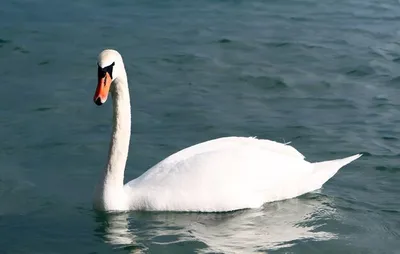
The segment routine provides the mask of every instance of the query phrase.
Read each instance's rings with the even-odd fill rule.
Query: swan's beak
[[[95,104],[100,105],[104,104],[106,102],[110,88],[112,80],[108,72],[106,72],[104,77],[99,77],[98,79],[98,83],[96,91],[93,99],[95,103]]]

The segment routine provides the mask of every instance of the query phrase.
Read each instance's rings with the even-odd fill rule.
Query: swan
[[[357,154],[346,158],[313,163],[307,162],[302,154],[290,145],[268,140],[249,137],[224,137],[208,141],[191,146],[169,156],[148,170],[140,176],[124,185],[124,173],[129,150],[131,126],[131,118],[130,99],[127,76],[122,57],[116,50],[106,49],[101,52],[98,57],[98,82],[94,97],[95,104],[100,105],[104,104],[111,92],[113,104],[113,125],[108,160],[104,171],[96,188],[93,205],[95,210],[110,211],[127,211],[132,210],[165,211],[220,212],[261,207],[264,203],[293,198],[318,189],[327,181],[336,174],[340,168],[359,158],[362,154]]]

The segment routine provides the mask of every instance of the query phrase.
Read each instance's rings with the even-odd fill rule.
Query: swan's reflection
[[[100,236],[105,242],[110,244],[116,248],[123,248],[129,250],[129,253],[136,254],[141,254],[146,248],[142,246],[136,241],[136,237],[134,231],[129,229],[129,213],[108,214],[102,213],[96,213],[96,222],[98,223],[98,227],[96,229],[96,235]]]
[[[115,247],[122,247],[128,249],[133,253],[141,253],[140,251],[163,249],[170,247],[173,254],[175,248],[183,248],[175,244],[184,242],[189,252],[193,252],[193,248],[199,252],[250,253],[288,247],[300,241],[309,240],[318,241],[331,239],[336,236],[332,233],[320,231],[319,227],[325,224],[334,214],[334,209],[329,205],[328,198],[317,195],[311,193],[308,197],[267,204],[263,208],[256,210],[245,210],[228,213],[167,213],[139,212],[107,215],[97,221],[103,226],[103,239]]]

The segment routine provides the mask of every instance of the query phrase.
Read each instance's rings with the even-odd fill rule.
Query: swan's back
[[[279,143],[274,141],[262,139],[258,139],[253,137],[224,137],[222,138],[214,139],[191,146],[171,155],[163,160],[158,164],[154,166],[155,167],[161,166],[160,163],[164,167],[169,164],[173,164],[177,162],[187,160],[192,157],[201,154],[208,152],[229,150],[238,149],[242,150],[251,149],[255,149],[267,151],[272,151],[280,154],[302,159],[306,158],[301,153],[291,146],[287,144]],[[149,177],[156,172],[149,171],[145,173]]]

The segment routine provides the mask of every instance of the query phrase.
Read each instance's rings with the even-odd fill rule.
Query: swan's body
[[[126,73],[121,56],[115,50],[104,50],[99,57],[99,83],[94,99],[96,103],[100,105],[106,101],[109,88],[113,96],[114,120],[113,131],[109,154],[109,161],[97,190],[94,204],[97,209],[111,211],[140,210],[167,211],[201,211],[205,212],[226,211],[248,208],[256,208],[267,202],[292,198],[320,188],[327,181],[342,167],[361,156],[357,155],[342,159],[316,163],[311,163],[304,160],[304,156],[291,146],[273,141],[241,137],[229,137],[217,139],[198,144],[182,150],[168,157],[137,178],[123,185],[124,172],[129,146],[131,118],[129,93]]]

